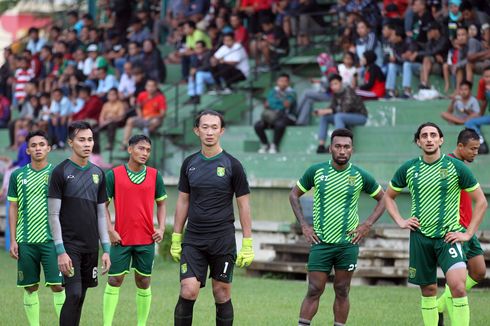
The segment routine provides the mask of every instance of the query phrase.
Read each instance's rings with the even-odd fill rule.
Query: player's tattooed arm
[[[303,234],[307,242],[317,244],[321,242],[318,237],[314,231],[313,227],[308,224],[304,217],[299,199],[304,193],[296,184],[290,192],[289,199],[293,212],[301,226]]]

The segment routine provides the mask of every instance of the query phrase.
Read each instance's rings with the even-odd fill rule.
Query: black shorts
[[[74,267],[74,275],[70,277],[64,275],[64,285],[72,283],[81,283],[83,287],[96,287],[98,284],[98,271],[97,267],[98,263],[98,252],[92,252],[88,253],[80,252],[71,248],[66,248],[66,252],[69,256],[72,261],[73,269]]]
[[[233,271],[236,259],[236,243],[234,233],[215,239],[201,239],[185,237],[182,246],[182,254],[180,264],[180,280],[192,277],[196,277],[201,284],[201,288],[205,286],[206,282],[208,267],[210,271],[209,277],[225,283],[232,283]]]

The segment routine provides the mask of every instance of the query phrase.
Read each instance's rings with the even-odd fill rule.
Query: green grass
[[[243,272],[237,270],[233,285],[233,302],[235,310],[235,325],[280,325],[296,325],[299,308],[306,289],[306,283],[302,281],[277,280],[246,277]],[[351,289],[351,309],[348,325],[421,325],[422,321],[419,308],[419,290],[414,288],[387,286],[356,286]],[[164,260],[159,257],[155,262],[152,286],[153,300],[148,325],[172,325],[174,307],[178,297],[179,286],[178,277],[178,265]],[[23,325],[27,324],[22,305],[22,290],[15,287],[16,263],[4,252],[0,252],[0,263],[2,270],[0,277],[0,285],[2,296],[0,307],[0,325]],[[136,320],[134,283],[130,274],[122,288],[114,325],[136,325]],[[101,277],[99,287],[89,290],[82,315],[81,325],[102,325],[102,300],[106,277]],[[470,293],[471,319],[471,326],[488,325],[488,307],[490,303],[490,290],[476,289]],[[215,314],[211,290],[209,286],[203,289],[194,309],[194,326],[214,325]],[[333,298],[332,288],[329,284],[323,296],[318,313],[312,325],[327,325],[333,323],[332,311],[331,307]],[[44,288],[40,290],[41,310],[41,325],[56,325],[56,320],[50,291]]]

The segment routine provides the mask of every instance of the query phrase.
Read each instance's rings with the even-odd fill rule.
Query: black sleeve
[[[232,164],[232,183],[233,189],[237,198],[250,193],[250,191],[247,179],[246,174],[243,167],[239,161],[235,159],[233,159]]]
[[[106,178],[104,173],[101,169],[101,181],[99,185],[97,203],[100,204],[104,203],[108,200],[106,188]]]
[[[375,81],[376,76],[375,75],[374,69],[374,65],[373,65],[369,67],[367,71],[369,71],[369,80],[364,84],[360,86],[360,89],[363,90],[369,91],[373,88]]]
[[[64,182],[64,177],[63,166],[59,165],[51,172],[49,183],[48,197],[52,198],[61,199],[62,199],[63,194]]]
[[[184,160],[184,161],[181,167],[179,180],[178,187],[178,191],[186,193],[190,193],[190,187],[188,178],[187,174],[188,168],[188,164],[190,160],[190,156]]]

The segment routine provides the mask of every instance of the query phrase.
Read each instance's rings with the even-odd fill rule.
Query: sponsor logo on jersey
[[[217,174],[220,178],[221,177],[225,176],[225,168],[223,167],[217,167]]]
[[[356,182],[356,176],[349,176],[348,178],[348,182],[349,186],[355,186]]]
[[[446,169],[441,169],[439,170],[440,178],[442,179],[446,179],[448,176],[448,170]]]
[[[74,175],[68,175],[67,178],[67,180],[72,179],[76,178],[75,177]]]
[[[99,175],[97,174],[92,174],[92,177],[94,184],[98,184],[99,182]]]
[[[181,274],[183,274],[187,273],[187,264],[185,263],[181,265]]]

